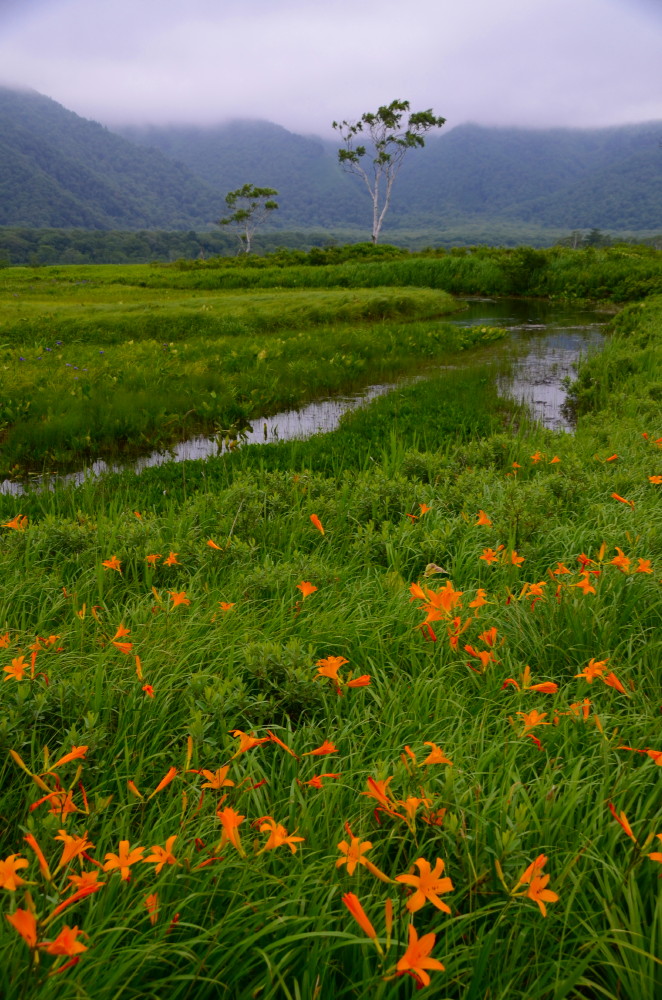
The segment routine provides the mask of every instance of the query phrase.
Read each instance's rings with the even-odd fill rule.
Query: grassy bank
[[[429,996],[473,1000],[656,999],[661,986],[659,679],[662,559],[662,430],[651,384],[662,342],[662,297],[625,309],[606,352],[582,368],[573,397],[581,418],[574,437],[529,427],[519,409],[497,397],[487,373],[478,369],[405,389],[345,418],[339,431],[310,441],[247,449],[217,460],[112,477],[80,488],[1,501],[0,628],[4,671],[0,769],[4,894],[0,986],[6,998],[210,998],[407,997],[430,975]]]

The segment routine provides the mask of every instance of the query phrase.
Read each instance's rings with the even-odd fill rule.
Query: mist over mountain
[[[265,121],[236,121],[214,127],[128,126],[115,132],[73,113],[41,94],[0,88],[0,226],[143,230],[210,230],[225,211],[224,194],[246,183],[277,188],[279,208],[268,221],[270,230],[348,229],[369,233],[370,200],[359,179],[343,172],[337,161],[337,143],[317,137],[299,135]],[[601,129],[518,129],[462,124],[429,137],[424,150],[414,150],[404,159],[382,237],[402,231],[443,232],[444,227],[496,227],[499,231],[530,224],[558,231],[596,227],[609,231],[649,232],[662,229],[662,121]]]

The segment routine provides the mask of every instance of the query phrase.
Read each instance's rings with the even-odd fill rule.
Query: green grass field
[[[247,447],[217,459],[107,476],[74,489],[0,497],[0,643],[3,709],[0,721],[1,995],[9,1000],[209,999],[410,998],[422,983],[429,997],[456,1000],[657,1000],[662,986],[662,830],[660,690],[662,595],[662,296],[650,296],[618,313],[603,353],[583,361],[570,397],[579,420],[574,436],[532,426],[521,408],[497,395],[493,373],[477,364],[399,390],[345,417],[338,431],[306,440]],[[316,366],[312,330],[367,344],[363,378],[383,362],[371,316],[329,318],[327,310],[372,308],[371,297],[319,298],[309,290],[285,330],[225,333],[236,349],[311,338],[291,385]],[[402,324],[413,344],[387,363],[403,368],[421,356],[425,323],[436,329],[439,292],[416,295],[405,319],[399,287],[376,293],[389,308],[383,327]],[[127,311],[108,345],[130,370],[152,334],[119,335],[144,320]],[[259,305],[233,295],[233,322],[272,308],[278,292]],[[28,348],[13,314],[4,326],[5,353]],[[184,353],[221,334],[192,331],[172,340]],[[101,326],[74,349],[104,350]],[[35,297],[28,323],[49,328]],[[73,317],[77,305],[55,296],[54,308]],[[185,295],[172,311],[197,316]],[[25,399],[37,399],[30,376],[22,385]],[[30,420],[20,416],[7,425],[17,432]]]

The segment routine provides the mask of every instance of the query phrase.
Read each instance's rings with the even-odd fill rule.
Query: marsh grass
[[[1,666],[29,650],[36,636],[59,638],[37,654],[35,680],[3,680],[0,769],[3,858],[14,852],[30,862],[20,873],[34,884],[2,895],[5,915],[31,900],[41,919],[65,896],[66,870],[48,884],[23,836],[32,831],[55,869],[60,855],[59,828],[93,841],[89,856],[101,862],[123,839],[148,848],[173,836],[177,865],[134,864],[129,882],[109,870],[102,889],[65,910],[39,940],[75,924],[89,936],[79,963],[50,977],[65,961],[42,952],[39,964],[6,919],[0,931],[0,989],[7,1000],[190,998],[389,998],[415,995],[411,978],[385,979],[406,948],[408,923],[436,936],[430,996],[461,1000],[656,1000],[660,990],[662,914],[653,834],[660,833],[660,769],[651,757],[619,747],[660,750],[659,687],[662,555],[662,488],[648,478],[662,473],[659,416],[649,405],[650,353],[662,336],[662,299],[651,299],[619,321],[628,374],[602,383],[597,411],[586,398],[575,436],[555,434],[528,423],[522,409],[498,397],[486,370],[457,371],[398,391],[347,417],[338,431],[303,442],[246,448],[212,461],[113,476],[75,488],[0,500],[3,521],[26,513],[27,530],[4,529],[0,541],[0,636],[10,633]],[[403,886],[381,882],[359,865],[353,877],[335,865],[348,825],[361,841],[371,840],[370,860],[390,877],[409,871],[416,859],[443,859],[453,884],[447,915],[428,904],[411,916]],[[447,578],[462,595],[456,612],[467,625],[456,650],[449,641],[450,617],[431,622],[437,641],[425,641],[420,602],[410,600],[413,582],[439,591]],[[216,770],[228,761],[234,785],[225,802],[247,818],[240,828],[245,859],[228,843],[218,852],[217,791],[200,800],[201,768]],[[13,750],[52,786],[45,762],[84,744],[87,753],[57,770],[80,811],[62,817],[34,804],[44,793],[8,754]],[[391,779],[393,799],[427,796],[445,812],[440,826],[384,814],[366,794],[368,778]],[[555,900],[543,916],[533,899],[509,894],[526,867],[543,853]],[[394,902],[393,942],[384,961],[342,904],[344,892],[356,892],[386,949],[384,902]],[[329,680],[315,679],[317,659],[344,655],[355,676],[369,672],[371,684],[336,694]],[[258,854],[267,836],[249,825],[267,814],[304,839],[293,855],[285,846]],[[271,741],[236,757],[235,727],[264,737],[269,728],[301,757],[297,760]],[[495,661],[482,673],[464,644],[484,649],[480,634],[496,626]],[[579,677],[591,658],[606,661],[625,691]],[[533,681],[558,683],[556,694],[521,691],[503,681],[520,678],[529,664]],[[534,708],[551,724],[532,729],[542,748],[524,734],[520,713]],[[582,553],[593,560],[595,595],[578,589]],[[421,766],[433,740],[454,763]],[[119,623],[130,629],[128,654],[111,644]],[[580,373],[580,387],[604,371],[597,356]],[[607,801],[630,820],[636,844],[612,817]],[[159,917],[152,927],[143,900],[158,892]],[[326,740],[338,746],[331,756],[302,756]],[[323,772],[339,773],[318,789],[303,783]],[[612,562],[618,546],[632,561],[625,572]],[[174,781],[149,798],[170,767],[178,769]],[[187,593],[191,605],[174,607],[168,591]],[[535,602],[523,585],[542,582],[543,598]],[[306,580],[318,589],[305,599],[296,586]],[[494,566],[479,556],[504,545]],[[652,574],[635,572],[639,557],[651,561]],[[121,573],[103,566],[113,555],[121,560]],[[588,717],[569,707],[590,699]],[[425,578],[429,562],[448,573]],[[488,603],[470,608],[481,587]],[[518,567],[509,559],[513,548],[526,560]],[[75,860],[68,872],[95,867]],[[493,525],[476,525],[479,509]],[[560,561],[571,573],[553,576]],[[144,558],[161,553],[152,570]],[[310,523],[315,512],[326,534]]]

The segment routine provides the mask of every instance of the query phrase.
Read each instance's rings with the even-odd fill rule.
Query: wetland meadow
[[[662,260],[658,251],[626,246],[600,250],[472,250],[410,254],[383,246],[278,253],[263,259],[0,269],[0,885],[0,994],[8,1000],[372,1000],[413,997],[419,987],[436,1000],[657,1000],[662,987]],[[326,433],[283,433],[283,413],[345,399]],[[175,461],[173,450],[189,439],[210,442],[208,458]]]

